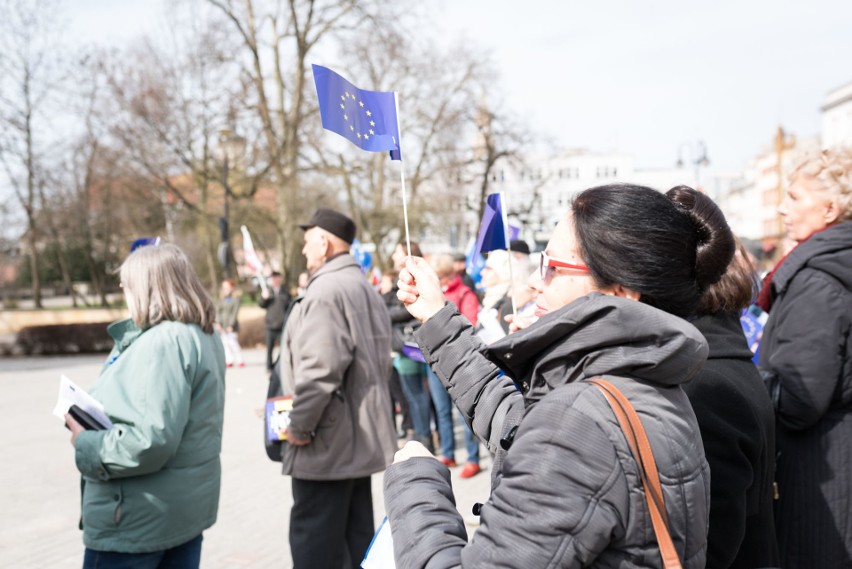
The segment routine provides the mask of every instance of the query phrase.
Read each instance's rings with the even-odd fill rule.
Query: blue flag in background
[[[509,238],[507,234],[507,225],[505,212],[503,208],[503,202],[501,193],[487,195],[485,207],[475,250],[476,254],[479,254],[500,249],[506,250],[509,246]]]
[[[355,239],[351,245],[350,249],[350,253],[359,265],[361,269],[362,273],[366,274],[372,266],[372,256],[364,247],[358,239]]]
[[[360,89],[330,69],[316,65],[312,65],[318,97],[323,128],[339,134],[362,149],[373,152],[389,151],[392,159],[401,160],[398,125],[394,93],[364,90]]]
[[[749,346],[754,355],[753,361],[757,366],[759,359],[759,349],[765,323],[768,319],[768,314],[764,312],[756,305],[753,305],[747,309],[743,310],[740,316],[740,321]]]
[[[480,283],[482,277],[481,273],[485,266],[485,259],[476,249],[476,244],[477,242],[471,239],[469,246],[466,253],[466,271],[476,285]]]
[[[158,245],[160,241],[160,237],[155,237],[153,238],[140,238],[133,241],[130,248],[130,253],[134,252],[138,248],[147,246]]]
[[[508,226],[509,233],[509,237],[510,241],[516,240],[520,239],[520,232],[521,228],[510,224]]]

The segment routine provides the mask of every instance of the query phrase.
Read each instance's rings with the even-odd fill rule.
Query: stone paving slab
[[[0,472],[0,504],[4,513],[0,518],[0,567],[7,569],[78,569],[82,564],[82,534],[77,528],[79,516],[79,475],[74,465],[68,432],[52,413],[57,397],[59,373],[64,373],[85,389],[93,385],[103,361],[103,356],[66,356],[50,358],[0,358],[0,451],[3,457]],[[273,568],[279,569],[292,567],[287,539],[290,507],[292,503],[289,478],[281,475],[279,465],[268,460],[263,448],[260,412],[267,391],[263,350],[246,350],[246,368],[229,368],[226,378],[226,405],[222,456],[223,476],[218,522],[204,534],[201,566],[206,569]],[[460,512],[468,520],[473,503],[487,500],[490,485],[487,452],[482,449],[484,473],[467,480],[458,479],[459,466],[453,470],[453,482]],[[374,509],[377,524],[384,515],[381,490],[382,474],[373,475]]]

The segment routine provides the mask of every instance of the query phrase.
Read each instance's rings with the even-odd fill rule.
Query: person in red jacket
[[[477,296],[471,289],[463,284],[461,277],[455,270],[453,256],[445,254],[432,256],[430,264],[438,276],[444,293],[445,300],[454,303],[462,314],[475,327],[480,306]],[[441,448],[441,461],[449,467],[456,467],[455,454],[455,444],[453,424],[453,403],[446,389],[431,369],[426,365],[432,399],[435,407]],[[459,475],[463,478],[468,478],[478,474],[481,470],[479,463],[479,442],[465,422],[464,427],[467,455],[466,463]]]

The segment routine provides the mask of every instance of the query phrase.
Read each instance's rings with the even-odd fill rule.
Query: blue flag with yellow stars
[[[362,149],[373,152],[390,151],[391,159],[400,160],[399,134],[394,93],[364,90],[360,89],[330,69],[312,64],[323,128],[339,134]]]

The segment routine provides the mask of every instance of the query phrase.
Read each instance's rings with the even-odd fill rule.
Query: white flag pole
[[[404,171],[404,167],[401,152],[401,139],[400,116],[399,108],[398,93],[394,91],[394,99],[397,123],[397,130],[399,138],[395,141],[398,146],[400,154],[400,172],[401,188],[403,205],[404,223],[405,237],[407,249],[407,255],[411,257],[411,252],[407,204]]]
[[[506,241],[506,249],[508,256],[510,280],[509,293],[511,300],[513,316],[513,322],[517,317],[517,310],[515,296],[515,284],[512,254],[510,246],[511,241],[510,237],[507,214],[508,210],[508,203],[505,192],[499,192],[501,198],[501,202],[502,219],[504,234]]]

